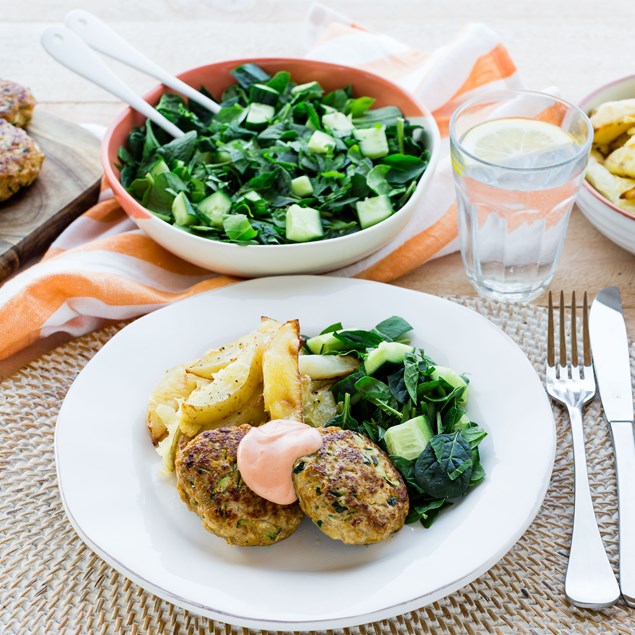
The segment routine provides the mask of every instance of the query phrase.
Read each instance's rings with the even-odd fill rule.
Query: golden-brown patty
[[[35,100],[29,89],[11,81],[0,79],[0,118],[1,118],[16,126],[25,127],[31,120],[33,110],[35,106]]]
[[[244,482],[237,467],[237,451],[240,441],[252,426],[245,424],[237,427],[215,429],[203,432],[178,449],[175,464],[179,493],[190,509],[200,516],[206,529],[232,544],[244,546],[271,545],[291,535],[302,521],[303,514],[297,502],[290,505],[279,505],[266,500],[253,492]]]
[[[332,538],[348,544],[369,544],[381,541],[402,527],[408,514],[409,504],[406,486],[401,476],[386,454],[366,437],[351,431],[333,427],[319,429],[324,437],[322,447],[314,454],[298,459],[294,465],[293,476],[294,485],[303,511],[323,532]]]
[[[37,177],[41,169],[45,157],[40,151],[36,143],[21,129],[0,118],[0,201],[6,200],[21,188],[30,185]]]

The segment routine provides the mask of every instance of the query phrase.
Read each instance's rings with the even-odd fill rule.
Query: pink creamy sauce
[[[314,453],[322,446],[323,437],[318,430],[306,424],[296,421],[279,419],[251,429],[239,443],[237,455],[237,464],[242,478],[249,488],[264,499],[283,505],[294,503],[297,499],[292,480],[292,471],[295,461],[300,457]]]

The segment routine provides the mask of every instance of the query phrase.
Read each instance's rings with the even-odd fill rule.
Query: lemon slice
[[[575,148],[575,139],[567,132],[553,124],[538,120],[518,118],[503,118],[482,123],[469,130],[460,142],[464,149],[479,160],[504,166],[534,167],[569,158]]]

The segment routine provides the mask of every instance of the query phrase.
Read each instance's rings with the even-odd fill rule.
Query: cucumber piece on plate
[[[414,351],[414,347],[410,345],[398,342],[386,342],[384,341],[369,352],[364,362],[364,367],[367,375],[373,375],[380,367],[386,363],[403,363],[405,354]]]
[[[308,339],[305,344],[313,354],[320,354],[332,351],[337,351],[345,349],[345,344],[334,336],[334,332],[330,332],[324,334],[318,335]]]
[[[387,428],[384,439],[389,454],[393,456],[399,456],[409,460],[413,460],[417,459],[429,443],[430,439],[434,436],[433,431],[425,415],[420,415],[401,424]]]
[[[323,237],[323,230],[319,211],[313,208],[307,207],[302,207],[293,203],[288,209],[286,215],[286,238],[291,241],[296,242],[305,242]]]
[[[361,228],[366,228],[376,224],[388,218],[393,212],[392,204],[388,195],[379,195],[379,196],[367,198],[357,202],[356,208]]]
[[[457,402],[460,405],[465,405],[468,401],[468,383],[465,378],[460,375],[454,370],[450,368],[441,366],[436,366],[430,378],[434,380],[443,379],[454,388],[464,388],[464,390]]]

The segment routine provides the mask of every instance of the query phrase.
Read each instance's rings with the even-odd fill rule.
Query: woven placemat
[[[245,634],[253,632],[203,618],[179,608],[147,592],[116,572],[83,544],[66,519],[58,493],[53,452],[54,427],[59,408],[72,381],[98,349],[124,325],[115,326],[73,341],[33,362],[0,385],[0,633],[6,635],[31,633],[196,634]],[[456,635],[483,633],[611,633],[629,635],[635,632],[635,611],[621,603],[603,611],[583,611],[567,604],[562,588],[567,561],[573,505],[572,452],[567,419],[557,406],[558,450],[550,488],[540,513],[525,535],[497,565],[460,591],[425,608],[391,619],[335,632],[366,635],[436,633]],[[617,571],[617,516],[614,468],[609,436],[597,398],[586,409],[585,419],[590,477],[598,519],[612,564]],[[494,321],[522,347],[542,377],[544,368],[546,321],[545,310],[531,306],[504,306],[478,299],[454,298]]]

